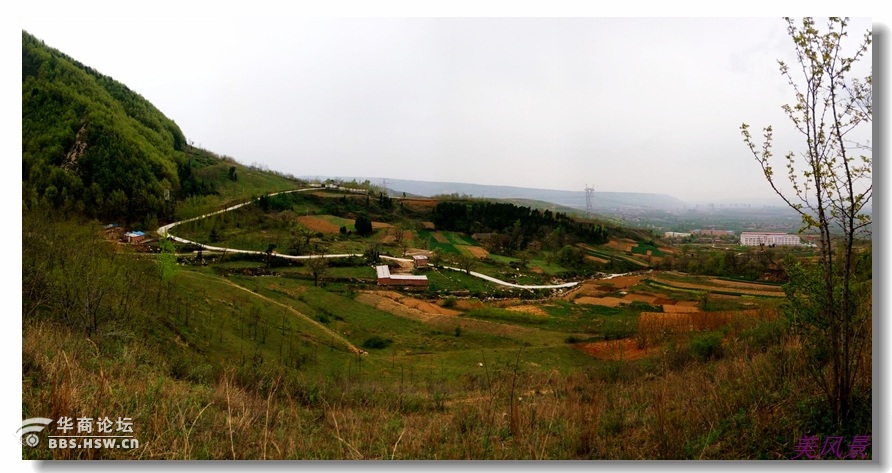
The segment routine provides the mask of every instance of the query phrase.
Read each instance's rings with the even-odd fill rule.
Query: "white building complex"
[[[420,286],[427,286],[428,282],[427,276],[422,275],[400,274],[391,274],[388,266],[384,265],[380,265],[376,267],[378,285]]]
[[[742,232],[740,238],[741,245],[746,246],[757,246],[761,245],[770,246],[798,246],[802,244],[799,236],[795,235],[777,232]]]

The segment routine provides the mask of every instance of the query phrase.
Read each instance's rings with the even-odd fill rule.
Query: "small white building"
[[[664,238],[683,238],[691,236],[691,233],[673,232],[665,232],[664,234]]]
[[[799,246],[802,244],[799,236],[785,233],[775,232],[742,232],[740,238],[740,243],[744,246],[758,246],[762,245],[769,246]]]
[[[132,244],[136,244],[142,242],[145,238],[144,232],[138,231],[131,231],[133,232],[128,232],[124,234],[125,241]]]
[[[378,285],[414,286],[427,286],[428,282],[427,276],[421,275],[399,274],[391,274],[388,266],[384,265],[376,266],[377,280]]]

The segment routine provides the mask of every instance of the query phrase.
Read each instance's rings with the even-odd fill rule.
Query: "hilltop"
[[[145,226],[176,217],[179,204],[191,199],[199,199],[189,205],[205,209],[237,194],[252,193],[257,194],[294,187],[295,179],[256,169],[250,170],[232,160],[189,145],[180,127],[143,97],[123,84],[47,45],[23,30],[22,35],[22,168],[23,204],[28,207],[44,206],[58,212],[112,221],[131,222]]]
[[[387,187],[398,193],[404,192],[421,196],[449,195],[454,194],[471,196],[481,198],[538,200],[576,209],[586,209],[586,193],[582,191],[573,191],[464,183],[408,180],[387,178]],[[627,192],[607,192],[595,191],[593,205],[595,209],[618,208],[638,208],[671,209],[684,207],[685,202],[672,196],[664,194]],[[383,178],[356,178],[361,181],[368,179],[375,183],[383,183]]]

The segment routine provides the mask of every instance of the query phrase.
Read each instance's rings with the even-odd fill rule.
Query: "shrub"
[[[368,216],[361,214],[356,219],[354,225],[357,233],[361,236],[367,236],[371,234],[373,229],[372,227],[372,223]]]
[[[690,342],[690,349],[692,354],[702,361],[706,361],[721,358],[722,354],[722,344],[723,334],[720,332],[707,332],[692,338]]]
[[[370,349],[383,349],[387,347],[392,344],[393,340],[383,338],[379,336],[373,336],[369,338],[362,344],[363,348]]]

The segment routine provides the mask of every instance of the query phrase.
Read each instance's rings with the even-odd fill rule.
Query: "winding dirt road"
[[[234,205],[221,210],[165,225],[157,229],[156,233],[162,237],[167,237],[180,243],[197,245],[205,250],[247,254],[266,255],[263,251],[236,249],[202,244],[171,234],[170,230],[178,225],[198,220],[240,208],[255,202],[250,200],[240,204]],[[472,271],[468,274],[502,286],[520,289],[557,289],[573,287],[579,284],[579,282],[571,282],[555,285],[519,285],[500,280],[496,278]],[[297,260],[305,260],[319,258],[345,258],[355,256],[362,257],[362,254],[339,254],[305,255],[300,256],[272,253],[274,257]],[[319,188],[305,188],[267,194],[271,196],[282,194],[319,190]],[[381,255],[380,259],[403,262],[410,262],[414,260]],[[443,268],[455,271],[464,272],[458,268],[443,266]]]

